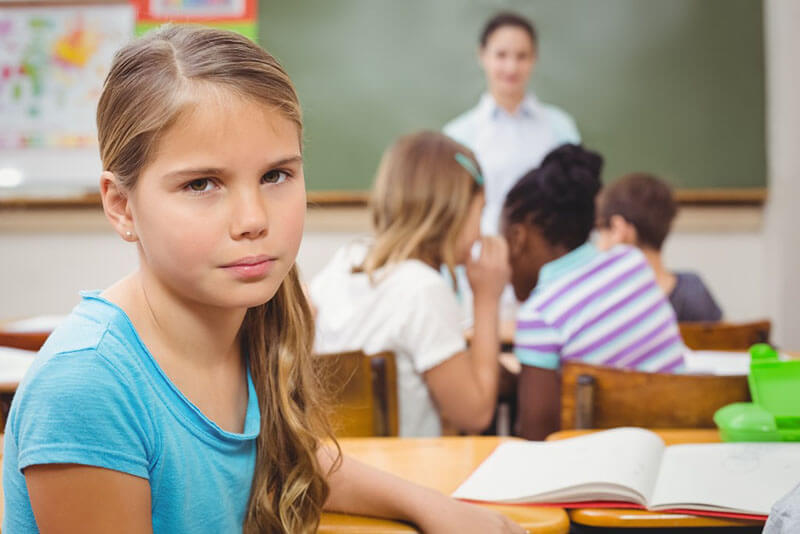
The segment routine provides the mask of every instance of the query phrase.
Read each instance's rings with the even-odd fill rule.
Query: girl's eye
[[[187,185],[188,189],[194,192],[207,192],[213,184],[211,180],[207,178],[201,178],[190,181]]]
[[[262,177],[262,182],[272,184],[277,184],[282,183],[288,179],[288,175],[285,171],[277,170],[272,170],[265,173]]]

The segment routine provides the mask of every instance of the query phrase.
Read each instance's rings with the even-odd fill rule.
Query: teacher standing
[[[538,46],[536,30],[528,19],[513,13],[500,13],[487,22],[480,36],[479,59],[486,76],[488,89],[476,106],[448,123],[444,128],[445,133],[473,150],[485,175],[486,204],[482,215],[481,228],[483,234],[498,234],[500,214],[505,196],[514,184],[528,171],[538,166],[547,153],[564,143],[580,143],[580,136],[572,116],[557,107],[540,102],[532,92],[525,92],[538,58],[537,51]]]

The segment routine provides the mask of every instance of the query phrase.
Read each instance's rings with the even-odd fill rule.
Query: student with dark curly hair
[[[595,197],[600,188],[601,156],[576,145],[563,145],[546,156],[540,167],[529,172],[511,189],[504,202],[502,230],[509,246],[509,258],[512,270],[511,283],[518,301],[523,301],[518,312],[514,343],[516,355],[523,365],[518,387],[518,433],[529,439],[541,439],[559,428],[560,398],[558,371],[563,360],[657,372],[674,372],[682,367],[684,348],[673,311],[656,282],[654,275],[642,253],[634,247],[620,245],[603,252],[587,241],[595,221]]]
[[[698,275],[692,272],[674,272],[667,270],[662,260],[661,251],[663,244],[669,233],[672,221],[677,213],[677,207],[670,186],[653,175],[643,173],[631,173],[603,188],[598,198],[597,206],[598,212],[597,225],[600,238],[598,244],[601,249],[607,249],[621,243],[634,245],[641,249],[654,271],[658,284],[668,297],[679,321],[719,321],[722,317],[722,312],[711,293]]]

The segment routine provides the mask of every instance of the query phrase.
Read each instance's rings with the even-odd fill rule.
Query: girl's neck
[[[506,93],[491,92],[491,95],[499,107],[501,108],[510,114],[514,114],[517,110],[525,97],[525,92],[524,92],[510,94]]]
[[[213,368],[232,363],[238,365],[241,361],[238,339],[238,334],[247,309],[233,310],[204,305],[186,300],[164,285],[151,273],[143,269],[121,282],[119,290],[120,305],[128,314],[146,345],[152,349],[151,345],[159,347],[161,354],[168,354],[173,363],[190,366],[194,368]],[[110,287],[109,293],[117,289]],[[109,295],[114,298],[116,291]]]
[[[666,269],[663,263],[660,251],[649,248],[642,248],[641,250],[654,272],[657,283],[661,288],[665,295],[669,296],[674,289],[677,279],[675,275]]]

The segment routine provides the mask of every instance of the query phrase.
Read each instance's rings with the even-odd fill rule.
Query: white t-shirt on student
[[[321,353],[361,350],[368,354],[389,351],[395,352],[398,374],[399,432],[404,437],[441,435],[441,421],[423,377],[424,372],[466,349],[460,308],[453,289],[438,271],[418,260],[409,260],[379,269],[373,276],[374,283],[363,273],[352,273],[353,267],[361,265],[369,245],[361,240],[339,250],[331,261],[310,283],[310,297],[317,309],[315,351]]]

